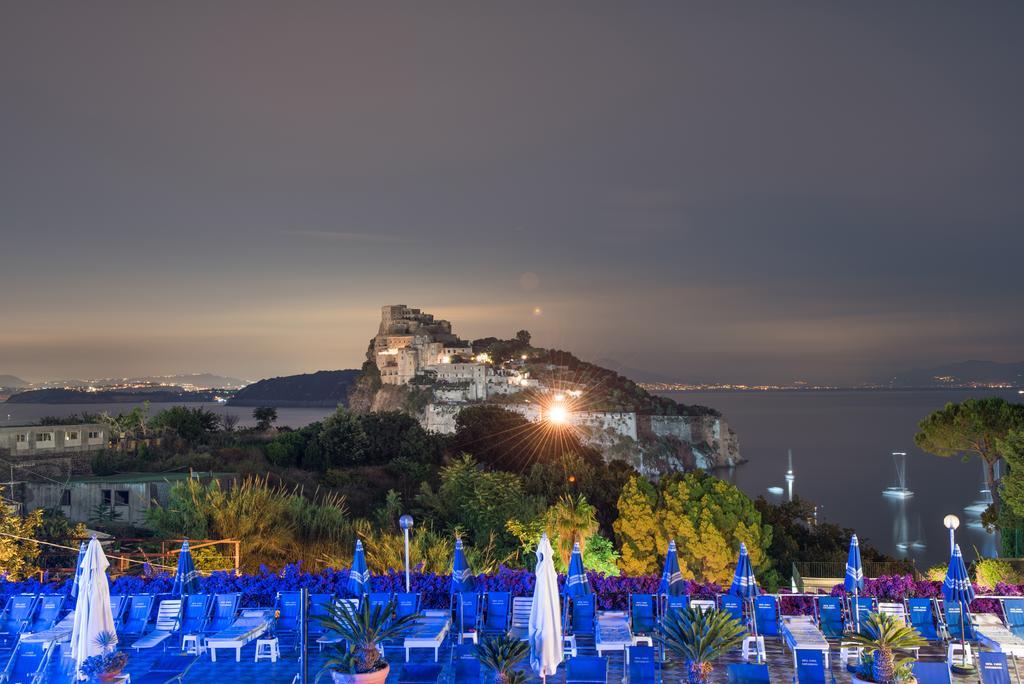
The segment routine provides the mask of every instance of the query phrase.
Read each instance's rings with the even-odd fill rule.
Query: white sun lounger
[[[785,645],[793,652],[794,660],[794,667],[797,667],[797,650],[812,650],[824,652],[826,668],[829,666],[829,642],[815,624],[812,616],[783,616],[780,625],[780,635]]]
[[[597,614],[597,619],[595,639],[595,647],[599,656],[603,656],[605,651],[612,651],[625,652],[626,648],[634,645],[633,635],[631,631],[628,616],[625,611],[605,611]]]
[[[160,602],[154,628],[151,632],[143,635],[132,644],[132,648],[138,650],[152,648],[162,643],[180,628],[182,608],[182,599],[165,599]]]
[[[336,632],[330,631],[326,631],[316,640],[321,652],[325,646],[333,646],[341,643],[345,640]],[[359,610],[359,599],[350,598],[344,599],[336,599],[335,606],[339,609],[353,615]]]
[[[530,614],[532,607],[532,597],[514,597],[512,601],[512,618],[509,633],[512,637],[521,641],[528,640]]]
[[[438,662],[438,652],[450,628],[450,615],[449,611],[428,610],[423,612],[423,617],[416,619],[405,635],[404,639],[405,657],[408,663],[411,648],[430,648],[434,650],[434,662]]]
[[[218,648],[233,648],[236,652],[236,662],[240,661],[241,648],[264,634],[268,629],[273,619],[274,610],[270,609],[245,609],[241,613],[229,627],[216,633],[209,635],[206,639],[206,644],[211,656],[211,661],[216,663],[216,652]]]
[[[25,634],[21,636],[21,641],[32,642],[52,642],[56,643],[69,642],[71,637],[74,621],[74,612],[73,610],[51,628],[46,630],[42,630],[38,632]]]
[[[993,650],[998,651],[1017,657],[1024,657],[1024,640],[1016,635],[1006,627],[999,616],[989,613],[976,613],[971,616],[975,632],[981,644]]]

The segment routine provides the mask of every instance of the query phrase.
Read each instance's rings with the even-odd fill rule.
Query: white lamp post
[[[410,574],[409,539],[409,531],[413,526],[414,522],[412,516],[406,514],[401,516],[399,520],[399,524],[404,534],[405,560],[405,567],[406,589],[407,593],[411,591]]]
[[[944,525],[949,529],[950,547],[950,554],[953,554],[955,547],[954,531],[959,527],[960,522],[958,517],[952,514],[950,514],[944,517]]]

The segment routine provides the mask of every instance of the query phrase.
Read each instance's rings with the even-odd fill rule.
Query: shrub
[[[975,582],[982,587],[994,588],[999,584],[1017,584],[1021,582],[1021,576],[1009,563],[996,559],[986,558],[978,560],[974,565]]]

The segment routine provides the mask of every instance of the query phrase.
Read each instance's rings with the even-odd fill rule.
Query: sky
[[[396,3],[246,2],[60,2],[8,4],[0,22],[0,371],[32,380],[207,371],[249,378],[359,366],[384,304],[405,303],[449,319],[463,337],[508,336],[527,327],[538,345],[569,349],[590,360],[610,360],[650,377],[703,382],[856,382],[911,368],[969,359],[1024,360],[1024,136],[1023,3],[466,2]]]

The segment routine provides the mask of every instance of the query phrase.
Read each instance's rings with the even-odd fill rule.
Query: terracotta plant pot
[[[113,682],[115,678],[122,674],[123,668],[117,670],[105,672],[98,675],[99,682]]]
[[[331,677],[334,684],[384,684],[388,676],[390,668],[386,665],[384,668],[370,673],[356,674],[343,673],[338,671],[331,671]]]

